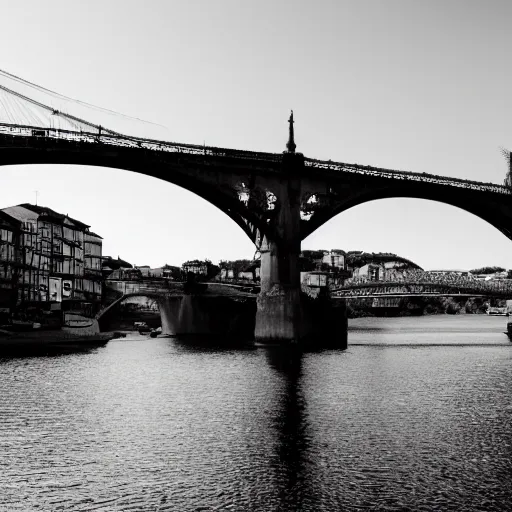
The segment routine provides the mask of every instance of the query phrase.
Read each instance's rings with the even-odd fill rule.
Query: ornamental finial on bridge
[[[289,125],[289,139],[286,145],[287,149],[289,153],[295,153],[296,145],[294,141],[294,133],[293,122],[294,124],[293,115],[293,110],[291,110],[291,114],[289,120],[288,119]]]
[[[510,188],[512,188],[512,152],[504,148],[500,148],[502,153],[506,160],[508,165],[508,171],[506,175],[506,177],[504,181],[504,185]]]

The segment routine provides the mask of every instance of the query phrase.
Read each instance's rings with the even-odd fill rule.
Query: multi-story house
[[[19,261],[21,270],[17,281],[18,306],[40,305],[46,302],[51,310],[72,309],[74,305],[85,302],[98,303],[101,299],[101,237],[89,231],[89,226],[77,220],[48,208],[26,203],[2,209],[2,213],[21,223],[19,242]]]
[[[182,269],[185,274],[192,273],[198,275],[207,275],[208,271],[207,261],[194,260],[190,260],[182,264]]]
[[[329,251],[324,251],[322,261],[322,263],[326,264],[335,269],[345,269],[345,264],[346,252],[342,250],[333,250]]]
[[[21,222],[0,211],[0,318],[7,318],[17,303],[17,284],[21,269],[19,247],[19,241],[21,233]]]
[[[22,303],[27,304],[39,301],[41,292],[46,293],[48,285],[49,259],[49,254],[45,252],[41,251],[40,244],[38,246],[38,214],[25,208],[16,206],[3,209],[2,212],[16,221],[20,222],[20,233],[17,250],[18,254],[19,272],[16,280],[13,284],[13,293],[16,289],[17,300],[17,304]]]
[[[85,298],[92,302],[100,302],[102,295],[102,237],[87,230],[84,234],[84,269],[83,290]]]

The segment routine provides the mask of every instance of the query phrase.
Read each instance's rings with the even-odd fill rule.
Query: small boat
[[[507,316],[508,310],[507,312],[507,307],[489,307],[486,312],[488,315],[497,316]]]
[[[138,330],[139,334],[146,334],[151,332],[152,330],[152,328],[145,322],[134,322],[134,327]]]
[[[512,341],[512,320],[509,320],[507,323],[507,330],[503,333],[508,335],[510,341]]]
[[[162,329],[163,328],[159,327],[155,329],[151,329],[150,333],[149,334],[151,338],[155,338],[162,333]]]
[[[58,321],[47,321],[43,323],[35,320],[10,318],[8,323],[0,326],[0,357],[4,354],[28,355],[34,353],[42,353],[58,351],[71,351],[103,346],[109,341],[115,337],[114,333],[106,332],[100,332],[97,320],[84,315],[65,312]],[[41,320],[48,320],[46,317]]]

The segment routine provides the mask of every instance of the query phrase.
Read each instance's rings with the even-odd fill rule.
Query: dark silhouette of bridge
[[[89,165],[123,169],[154,177],[182,187],[202,197],[220,209],[238,224],[261,253],[261,291],[257,300],[255,339],[262,343],[296,341],[315,334],[315,312],[301,296],[298,260],[301,248],[301,241],[334,216],[354,206],[377,199],[397,197],[410,197],[438,201],[458,207],[483,219],[512,239],[512,196],[508,186],[452,178],[431,174],[406,172],[361,165],[311,159],[296,151],[293,127],[293,112],[289,120],[289,139],[283,154],[236,150],[148,139],[122,134],[51,105],[51,98],[58,94],[4,72],[0,73],[0,134],[0,165],[33,164],[66,164]],[[48,101],[36,100],[16,89],[19,84],[40,94],[48,93]],[[340,314],[333,314],[330,321],[324,316],[322,323],[333,321],[332,332],[340,332],[336,324]]]

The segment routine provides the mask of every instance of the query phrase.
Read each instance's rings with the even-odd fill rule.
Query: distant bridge
[[[145,297],[153,299],[158,305],[163,334],[172,335],[198,334],[231,336],[249,338],[253,335],[257,295],[246,290],[246,288],[216,283],[187,283],[171,281],[164,279],[143,279],[137,281],[107,280],[107,285],[112,295],[118,295],[113,301],[97,313],[96,319],[101,330],[108,330],[109,320],[122,303],[134,297]],[[191,285],[192,290],[186,288]]]
[[[171,281],[167,279],[149,278],[144,278],[139,280],[116,280],[108,279],[105,284],[106,288],[115,298],[97,313],[96,319],[100,319],[121,304],[127,300],[134,297],[147,297],[155,300],[159,303],[172,298],[181,298],[187,294],[192,294],[208,298],[214,298],[223,297],[233,299],[247,298],[255,300],[256,296],[251,286],[241,286],[211,282],[205,283],[194,283],[195,290],[191,292],[186,290],[186,282]]]
[[[506,299],[512,299],[512,280],[495,280],[483,281],[453,273],[445,274],[439,274],[414,270],[396,279],[385,281],[370,281],[365,278],[353,278],[348,280],[342,285],[331,290],[331,297],[336,298],[361,298],[429,296],[474,297],[490,297]]]
[[[432,297],[436,296],[465,297],[488,297],[508,299],[512,299],[512,280],[497,280],[483,281],[462,276],[455,273],[447,274],[437,274],[415,270],[409,272],[409,276],[383,281],[371,281],[366,278],[349,278],[343,285],[330,289],[331,297],[335,299],[348,298],[412,297]],[[100,317],[112,307],[123,302],[131,297],[142,296],[158,299],[183,296],[187,293],[185,289],[185,283],[155,278],[137,280],[107,280],[107,288],[116,293],[117,297],[114,302],[110,304],[100,312]],[[259,283],[244,282],[234,283],[207,282],[194,284],[201,289],[191,293],[211,298],[215,297],[244,298],[255,299],[260,289]]]

